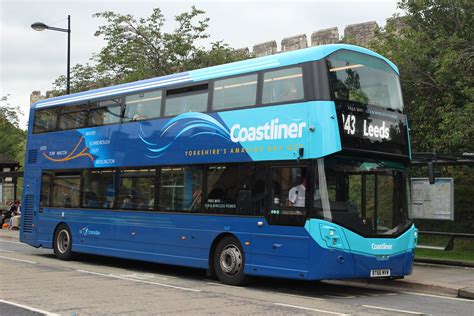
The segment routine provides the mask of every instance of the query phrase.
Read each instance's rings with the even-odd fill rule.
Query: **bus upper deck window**
[[[136,121],[159,117],[160,116],[162,95],[162,91],[152,91],[154,92],[141,93],[127,96],[125,99],[126,108],[125,112],[124,121]]]
[[[333,97],[337,101],[346,101],[358,103],[365,105],[378,106],[383,108],[396,110],[402,112],[403,108],[403,102],[398,74],[387,62],[380,58],[356,52],[341,50],[332,54],[326,59],[328,68],[329,82]]]
[[[217,80],[214,84],[213,106],[213,110],[227,109],[255,105],[257,93],[257,74],[252,75],[242,76],[221,80]]]
[[[58,126],[59,130],[65,130],[69,129],[82,128],[86,126],[87,112],[86,108],[82,105],[74,106],[62,108],[59,112],[58,119]]]
[[[303,80],[302,67],[295,67],[293,68],[289,68],[273,71],[266,72],[264,75],[263,91],[262,98],[262,103],[266,104],[271,103],[285,102],[289,101],[300,100],[304,98]]]
[[[38,110],[35,114],[34,130],[33,128],[34,133],[39,133],[43,132],[54,131],[56,128],[56,124],[57,116],[56,109],[52,108],[54,109],[50,109]]]
[[[205,112],[207,109],[208,92],[204,93],[200,93],[181,96],[166,99],[165,112],[165,116],[180,115],[178,114],[189,112]]]
[[[121,104],[119,99],[111,99],[113,100],[102,101],[97,103],[96,108],[90,110],[89,115],[89,126],[98,126],[112,124],[120,122],[121,112]]]

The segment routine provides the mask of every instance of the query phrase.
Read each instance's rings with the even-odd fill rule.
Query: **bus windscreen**
[[[326,59],[328,67],[330,84],[333,96],[336,101],[348,101],[360,103],[366,105],[371,105],[403,112],[403,102],[399,78],[398,74],[382,59],[360,53],[341,50],[332,54]]]

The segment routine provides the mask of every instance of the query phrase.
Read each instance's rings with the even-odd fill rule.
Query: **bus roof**
[[[166,87],[171,85],[198,82],[228,76],[242,74],[311,61],[322,59],[334,52],[342,49],[354,51],[377,57],[382,59],[386,62],[398,73],[398,68],[390,61],[384,57],[368,49],[357,46],[345,44],[332,44],[318,46],[256,58],[205,68],[159,77],[107,87],[41,100],[31,105],[31,107],[37,109],[86,101],[100,99],[106,97],[113,97],[135,92],[138,92],[150,89]]]

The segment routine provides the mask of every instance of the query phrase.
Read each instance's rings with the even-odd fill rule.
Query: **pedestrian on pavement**
[[[9,229],[12,230],[18,230],[20,225],[21,217],[21,201],[19,200],[15,201],[16,209],[12,214],[12,216],[9,221]]]
[[[8,211],[3,215],[2,221],[0,227],[0,229],[2,229],[5,222],[11,218],[16,211],[17,207],[16,203],[10,202],[10,207]]]

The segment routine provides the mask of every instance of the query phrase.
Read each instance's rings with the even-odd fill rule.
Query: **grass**
[[[454,245],[453,250],[449,251],[438,250],[428,249],[415,249],[415,257],[418,258],[440,259],[447,260],[465,261],[474,262],[474,239],[460,238],[456,238],[454,241]],[[449,238],[448,236],[442,236],[424,235],[420,234],[420,239],[418,244],[423,245],[441,246],[445,246]]]
[[[474,251],[469,252],[456,250],[446,251],[427,249],[415,249],[415,257],[420,259],[424,258],[429,259],[438,259],[458,261],[466,261],[474,263]]]

